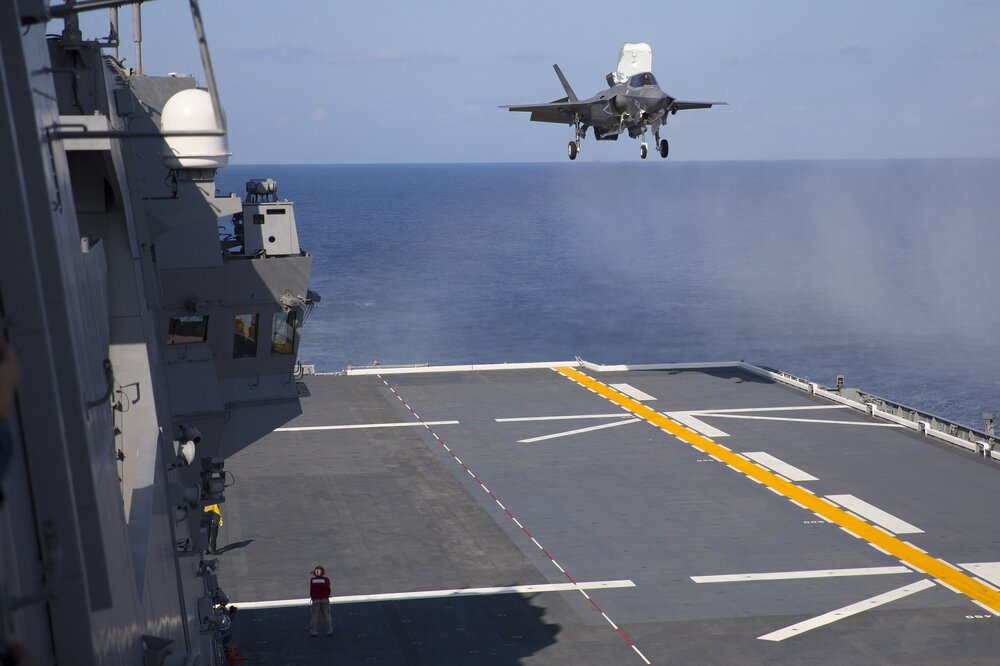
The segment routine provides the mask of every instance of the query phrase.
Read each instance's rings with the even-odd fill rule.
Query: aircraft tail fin
[[[568,97],[568,101],[573,102],[579,101],[577,97],[558,65],[554,63],[553,67]]]

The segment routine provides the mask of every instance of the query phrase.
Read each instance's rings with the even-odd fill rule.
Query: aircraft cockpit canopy
[[[652,85],[658,85],[655,78],[649,71],[644,73],[636,74],[629,78],[628,85],[631,88],[637,88]]]

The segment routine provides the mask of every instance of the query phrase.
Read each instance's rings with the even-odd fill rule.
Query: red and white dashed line
[[[615,623],[611,619],[586,590],[579,586],[578,582],[559,564],[549,552],[498,498],[445,443],[433,430],[428,423],[419,417],[413,409],[402,397],[386,380],[382,375],[378,373],[378,378],[433,437],[451,456],[457,464],[471,476],[481,488],[513,522],[541,551],[548,559],[579,592],[641,659],[647,666],[652,664],[639,649],[630,637]]]

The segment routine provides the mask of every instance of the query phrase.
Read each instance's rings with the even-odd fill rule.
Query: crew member
[[[218,504],[205,505],[204,512],[210,514],[208,524],[209,550],[210,554],[219,554],[217,546],[217,541],[219,529],[223,523],[221,511]]]
[[[316,637],[318,620],[320,612],[324,614],[327,630],[327,636],[333,636],[333,625],[330,604],[331,584],[329,579],[325,575],[325,568],[319,565],[313,569],[310,587],[311,605],[309,629],[311,637]]]

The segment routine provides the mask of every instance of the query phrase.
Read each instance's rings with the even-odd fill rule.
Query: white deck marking
[[[996,591],[1000,591],[998,587],[980,577],[976,576],[974,579],[986,586]]]
[[[725,414],[748,413],[762,412],[819,410],[836,409],[849,409],[850,407],[846,405],[813,405],[809,406],[799,406],[777,407],[724,409],[690,410],[686,413],[698,415],[712,415]]]
[[[996,611],[986,605],[975,600],[972,600],[972,604],[973,603],[979,606],[986,611],[991,615],[995,615]]]
[[[851,576],[879,575],[913,573],[911,569],[901,566],[854,568],[818,570],[753,573],[727,574],[699,576],[690,576],[695,583],[715,583],[772,580],[799,579]]]
[[[632,418],[628,412],[619,412],[608,414],[591,414],[550,416],[526,417],[495,418],[495,422],[501,423],[514,422],[547,421],[562,420],[585,419],[623,418]]]
[[[765,452],[744,452],[743,455],[751,459],[761,465],[787,478],[792,481],[800,482],[805,481],[816,481],[818,478],[805,472],[804,471],[789,464],[772,455]]]
[[[455,425],[461,422],[454,420],[452,421],[401,422],[397,423],[379,423],[361,424],[314,426],[292,427],[284,427],[275,429],[274,432],[320,431],[325,430],[356,429],[381,428],[412,427],[430,425]]]
[[[608,384],[614,389],[638,401],[655,401],[656,398],[627,383],[617,383],[615,384]]]
[[[923,533],[923,530],[850,494],[841,495],[825,495],[826,499],[830,500],[843,507],[886,529],[895,534]]]
[[[1000,586],[1000,562],[981,562],[979,563],[959,563],[959,566],[969,571],[992,584]]]
[[[962,592],[945,582],[939,579],[935,579],[938,584],[953,592],[957,594],[962,594]]]
[[[610,423],[551,434],[527,439],[519,440],[519,443],[533,443],[546,440],[574,435],[587,432],[639,422],[640,419],[634,418],[630,418],[625,420],[621,420]]]
[[[575,585],[567,583],[472,588],[379,594],[339,596],[330,598],[331,604],[341,604],[390,601],[466,596],[477,596],[503,594],[532,594],[542,592],[576,591],[581,589],[635,588],[635,583],[629,580],[580,582]],[[252,609],[293,607],[311,605],[311,599],[290,599],[286,600],[246,602],[236,604],[239,608]]]
[[[721,418],[748,419],[799,422],[808,422],[847,425],[873,425],[881,427],[900,427],[896,424],[876,424],[864,422],[814,419],[807,419],[788,417],[775,417],[751,416],[752,413],[765,412],[779,412],[838,409],[849,409],[848,405],[821,405],[817,406],[800,406],[720,409],[696,410],[690,410],[682,413],[689,415],[716,416]]]
[[[925,579],[841,608],[758,637],[759,640],[776,641],[781,641],[808,631],[897,600],[934,586],[935,582]]]
[[[645,656],[638,648],[635,644],[632,644],[631,647],[636,654],[643,660],[645,664],[649,665],[651,664],[650,660],[645,657]],[[617,625],[616,628],[617,631]]]
[[[828,424],[858,426],[877,427],[890,427],[899,428],[903,425],[892,423],[876,423],[857,421],[850,421],[819,419],[785,417],[763,416],[755,416],[739,414],[713,414],[703,414],[703,416],[710,416],[721,418],[753,420],[778,421],[808,423]]]
[[[728,433],[718,429],[691,415],[691,412],[679,411],[673,412],[665,412],[664,415],[673,420],[707,437],[729,437]]]

